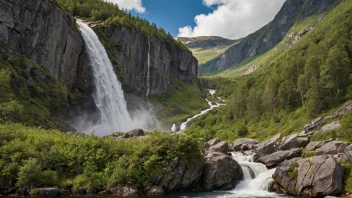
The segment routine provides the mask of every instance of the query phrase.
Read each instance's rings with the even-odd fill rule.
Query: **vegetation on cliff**
[[[188,49],[180,42],[174,40],[171,34],[166,32],[161,26],[159,29],[155,23],[150,24],[150,22],[137,16],[132,16],[131,13],[127,14],[124,10],[120,9],[117,4],[107,2],[100,0],[57,0],[59,4],[67,10],[72,16],[85,18],[91,20],[98,21],[102,21],[103,26],[104,25],[119,24],[124,26],[133,27],[138,29],[144,32],[149,35],[151,35],[164,41],[180,47],[181,48]]]
[[[45,130],[40,128],[30,127],[26,127],[20,124],[12,124],[6,125],[0,124],[0,178],[22,187],[41,187],[59,185],[64,188],[72,188],[83,187],[87,189],[93,187],[100,190],[104,190],[115,186],[118,184],[129,184],[136,185],[140,187],[150,183],[150,178],[153,173],[166,173],[170,171],[167,164],[179,156],[186,163],[191,163],[202,158],[200,146],[197,140],[184,136],[173,135],[156,132],[150,134],[149,138],[143,140],[133,139],[128,141],[124,140],[118,140],[113,137],[101,137],[71,134],[65,134],[56,130]]]
[[[210,78],[204,78],[204,84],[219,91],[222,96],[227,99],[227,105],[211,112],[194,121],[186,133],[209,138],[216,136],[223,139],[233,140],[240,136],[234,131],[242,125],[246,125],[249,129],[248,136],[263,139],[279,132],[290,133],[295,132],[311,119],[341,104],[352,97],[352,80],[351,76],[352,54],[352,1],[344,1],[333,10],[312,30],[294,45],[277,56],[264,62],[261,68],[249,75],[235,78],[222,79],[218,77]]]

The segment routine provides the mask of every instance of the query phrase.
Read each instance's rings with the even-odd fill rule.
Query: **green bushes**
[[[6,126],[0,124],[0,178],[5,180],[12,181],[19,186],[26,186],[41,187],[57,185],[64,187],[83,187],[87,188],[92,187],[102,190],[117,184],[135,184],[139,187],[149,183],[151,175],[158,172],[166,173],[168,170],[165,168],[169,162],[177,157],[179,157],[187,163],[192,163],[202,157],[199,143],[195,140],[188,137],[160,133],[156,132],[152,133],[148,139],[142,140],[119,141],[112,137],[80,136],[76,135],[64,134],[59,131],[51,130],[45,130],[38,128],[25,127],[20,124],[10,124]]]

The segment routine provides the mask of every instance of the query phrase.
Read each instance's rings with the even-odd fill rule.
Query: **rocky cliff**
[[[117,25],[111,25],[107,27],[103,26],[98,26],[94,29],[99,33],[100,37],[111,45],[110,54],[114,60],[119,79],[122,83],[125,91],[142,95],[159,95],[171,91],[174,87],[174,78],[190,83],[195,83],[197,80],[197,71],[198,63],[189,50],[170,44],[152,36],[150,36],[132,27],[129,27]],[[149,85],[149,94],[147,93]]]
[[[222,55],[210,61],[202,66],[200,72],[203,73],[208,73],[226,69],[230,67],[238,65],[242,62],[264,53],[268,50],[272,48],[281,41],[285,37],[289,30],[295,23],[297,21],[316,14],[320,14],[327,10],[329,6],[339,1],[340,0],[287,0],[272,22],[261,29],[245,38],[239,43],[230,48]]]
[[[77,88],[85,91],[90,88],[90,73],[89,64],[84,64],[88,62],[84,52],[84,44],[79,31],[77,29],[74,21],[57,5],[56,1],[50,0],[0,0],[0,43],[21,54],[33,60],[46,69],[56,78],[60,80],[62,84],[71,90]]]

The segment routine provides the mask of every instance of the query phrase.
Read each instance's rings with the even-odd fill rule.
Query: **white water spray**
[[[147,91],[146,96],[149,96],[150,92],[150,48],[151,50],[150,42],[150,38],[148,35],[148,61],[147,65],[148,64],[147,79]]]

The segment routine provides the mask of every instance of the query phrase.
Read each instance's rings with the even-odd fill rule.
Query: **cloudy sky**
[[[131,11],[133,14],[138,15],[164,28],[174,36],[182,36],[186,37],[201,36],[220,36],[233,39],[241,38],[257,30],[265,25],[273,19],[282,6],[285,0],[107,0],[118,4],[119,6]]]

